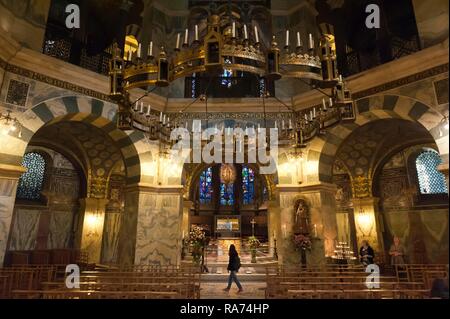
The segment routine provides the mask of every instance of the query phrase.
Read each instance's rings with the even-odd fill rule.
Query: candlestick
[[[185,30],[184,44],[187,45],[188,45],[188,29]]]
[[[148,56],[152,57],[153,55],[153,43],[151,40],[148,48]]]
[[[248,34],[247,27],[244,23],[244,39],[248,40],[246,39],[248,39]]]
[[[198,25],[195,25],[195,39],[194,37],[195,41],[197,41],[199,40],[199,36]]]
[[[255,43],[259,43],[259,36],[257,27],[255,24],[254,28],[255,36]]]
[[[289,30],[286,30],[286,47],[290,46],[289,45]]]
[[[309,37],[309,47],[310,49],[314,49],[314,40],[312,35],[310,32]]]
[[[232,24],[232,37],[235,38],[236,38],[236,24],[234,21]]]
[[[302,46],[300,32],[297,32],[297,47],[301,48],[300,47]]]

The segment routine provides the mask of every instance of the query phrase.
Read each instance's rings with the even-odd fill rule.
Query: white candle
[[[314,40],[312,35],[310,32],[309,37],[309,47],[310,49],[314,49]]]
[[[313,108],[313,118],[316,118],[316,108]]]
[[[148,56],[153,56],[153,43],[151,40],[149,45],[148,52]]]
[[[289,119],[289,129],[292,129],[292,121],[293,120]]]
[[[188,42],[188,29],[186,29],[185,32],[184,44],[186,44],[187,46]]]
[[[310,121],[314,120],[313,119],[313,112],[311,109],[310,114]]]
[[[137,54],[138,58],[142,58],[141,57],[142,44],[140,42],[138,45],[138,49]]]
[[[130,50],[128,52],[128,61],[131,61],[132,59],[132,52],[130,47]]]
[[[276,120],[274,126],[277,130],[278,126],[277,128],[278,125]]]
[[[324,98],[322,102],[323,104],[323,110],[326,111],[327,111],[327,108],[325,99]]]
[[[144,105],[142,101],[141,100],[140,107],[140,114],[143,114],[144,112]]]
[[[139,109],[139,107],[137,101],[134,105],[133,111],[134,110],[136,113]]]
[[[185,234],[184,229],[182,232],[182,237],[184,240]]]
[[[180,47],[180,41],[181,39],[180,38],[181,36],[179,32],[177,35],[176,45],[176,49],[179,49]]]
[[[248,39],[248,32],[247,27],[244,23],[244,39]]]
[[[289,46],[289,30],[286,30],[286,46]]]
[[[330,107],[334,106],[333,105],[333,99],[330,97],[329,99]]]
[[[166,116],[164,113],[163,117],[163,121],[162,122],[164,126],[166,123]]]
[[[308,120],[308,117],[306,113],[304,114],[305,120]]]
[[[285,127],[285,123],[283,118],[282,123],[282,128],[284,131]]]
[[[318,225],[314,224],[314,237],[317,237],[317,226]]]
[[[259,43],[259,36],[257,26],[254,26],[255,38],[255,42],[258,43]]]
[[[188,129],[188,122],[186,120],[185,124],[185,128]]]
[[[301,41],[301,39],[300,32],[297,32],[297,47],[301,47],[302,46]]]
[[[147,108],[147,111],[146,116],[149,117],[150,117],[151,113],[151,108],[150,103]]]
[[[163,115],[161,111],[160,114],[160,118],[159,122],[162,122],[163,118]]]
[[[198,25],[195,25],[195,41],[198,41],[199,39]]]
[[[236,38],[236,24],[234,21],[232,24],[232,37],[235,38]]]

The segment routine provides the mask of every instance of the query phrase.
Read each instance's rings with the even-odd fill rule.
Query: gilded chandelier
[[[117,102],[119,106],[117,125],[122,130],[137,129],[148,133],[151,139],[168,141],[171,128],[185,126],[176,120],[170,121],[168,114],[152,112],[150,105],[145,106],[140,100],[130,101],[130,90],[140,88],[149,93],[149,88],[165,87],[178,78],[190,76],[197,73],[215,74],[225,69],[234,72],[246,72],[266,81],[274,81],[284,78],[294,78],[303,81],[308,80],[316,88],[328,97],[323,100],[322,106],[299,111],[294,110],[287,106],[291,112],[282,120],[273,122],[279,131],[282,140],[293,141],[296,146],[304,147],[306,142],[322,132],[327,128],[343,120],[354,120],[355,114],[351,95],[337,69],[335,50],[331,39],[326,35],[322,35],[318,47],[310,33],[306,49],[303,44],[300,33],[296,32],[296,46],[291,46],[289,30],[286,31],[286,42],[281,50],[274,36],[269,48],[263,48],[258,28],[225,18],[221,19],[218,15],[210,15],[206,34],[200,37],[198,26],[195,26],[193,38],[190,42],[188,29],[182,34],[178,34],[173,54],[169,57],[163,46],[156,55],[152,41],[146,49],[140,43],[135,53],[128,51],[128,56],[124,57],[120,49],[115,44],[109,72],[111,84],[110,97]],[[331,88],[331,95],[327,94],[317,88]],[[207,97],[204,93],[199,99],[207,104]],[[263,100],[270,97],[267,93],[262,95]]]

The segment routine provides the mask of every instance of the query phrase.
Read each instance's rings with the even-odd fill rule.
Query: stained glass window
[[[420,191],[421,194],[438,194],[447,193],[448,191],[446,183],[445,176],[437,170],[437,166],[441,163],[441,159],[438,153],[432,150],[426,150],[419,155],[416,160],[416,167],[418,176]]]
[[[242,178],[243,200],[243,204],[245,205],[253,203],[254,197],[254,170],[246,166],[243,166],[242,171]]]
[[[19,179],[16,197],[20,199],[36,200],[40,199],[44,178],[46,164],[43,156],[37,153],[32,152],[24,155],[23,159],[22,164],[27,170]]]
[[[221,183],[220,186],[220,204],[224,206],[230,206],[234,204],[234,185],[235,184],[231,183],[227,185],[225,183]]]
[[[213,189],[212,186],[212,168],[210,167],[205,170],[204,170],[200,176],[200,190],[199,188],[200,194],[200,203],[204,204],[209,203],[211,202],[212,198]]]
[[[232,82],[230,78],[232,77],[232,70],[226,69],[224,69],[222,75],[222,79],[221,83],[222,85],[227,87],[230,88],[232,84]],[[229,59],[225,59],[224,62],[224,64],[231,64],[231,62]]]

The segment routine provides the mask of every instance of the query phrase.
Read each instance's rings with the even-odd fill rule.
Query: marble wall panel
[[[105,264],[114,264],[118,263],[118,252],[119,234],[121,223],[122,214],[118,213],[107,213],[105,216],[104,230],[103,235],[102,249],[102,253],[101,262]]]
[[[12,219],[17,184],[17,180],[11,179],[0,179],[0,266],[2,265],[5,254],[7,248],[7,244],[10,227]]]
[[[15,211],[13,225],[11,231],[11,236],[9,246],[9,250],[33,250],[35,247],[38,229],[39,226],[40,210],[36,209],[17,208]]]
[[[47,244],[47,248],[51,249],[70,248],[71,240],[74,211],[52,211],[50,217],[49,232]]]

